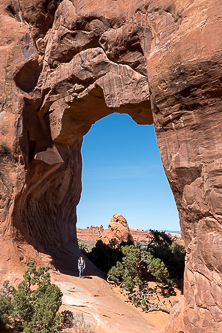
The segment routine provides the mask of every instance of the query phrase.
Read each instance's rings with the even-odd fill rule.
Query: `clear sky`
[[[163,230],[180,230],[178,213],[172,193],[167,179],[164,172],[155,136],[154,125],[138,125],[127,115],[121,115],[115,113],[100,120],[94,124],[89,132],[85,135],[82,148],[83,164],[82,181],[83,185],[83,189],[80,202],[77,208],[77,227],[84,228],[91,225],[98,226],[102,225],[107,228],[112,216],[117,213],[123,215],[127,220],[130,227],[137,228],[144,230],[150,229]]]

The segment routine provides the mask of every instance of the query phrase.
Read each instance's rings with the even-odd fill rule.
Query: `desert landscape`
[[[174,303],[177,304],[180,295],[182,291],[177,288],[175,279],[173,288],[166,282],[153,275],[147,279],[142,277],[143,285],[139,290],[136,285],[132,289],[123,287],[124,279],[122,283],[117,283],[110,279],[110,273],[103,269],[92,265],[89,260],[93,250],[102,249],[102,252],[111,256],[112,251],[118,251],[122,254],[121,250],[124,244],[130,243],[132,248],[146,247],[152,244],[157,244],[153,233],[139,230],[135,230],[131,231],[125,218],[119,214],[114,214],[109,224],[108,229],[104,229],[102,226],[83,229],[77,228],[77,236],[79,245],[86,262],[86,269],[82,278],[77,277],[74,271],[66,266],[66,272],[53,268],[53,262],[49,271],[52,284],[59,288],[61,292],[61,305],[57,308],[64,318],[64,322],[60,326],[62,332],[85,333],[127,332],[136,333],[141,331],[155,333],[164,331],[169,319],[169,315]],[[9,309],[8,323],[4,330],[1,326],[1,321],[3,317],[0,317],[0,332],[18,332],[22,331],[18,323],[20,323],[18,313],[15,321]],[[161,237],[165,235],[169,243],[166,247],[170,247],[173,243],[179,245],[184,250],[182,260],[184,263],[185,251],[183,241],[179,235],[177,237],[164,233],[160,232],[160,248],[163,250],[164,246],[164,238]],[[13,302],[16,302],[16,295],[10,292],[12,287],[0,289],[0,315],[2,315],[2,310],[7,308],[2,301],[1,297],[12,297]],[[143,303],[139,304],[132,301],[135,294],[149,289],[147,308],[142,307]],[[13,280],[14,286],[18,286],[18,293],[21,288],[18,284],[22,281],[20,276]],[[28,262],[29,272],[26,279],[32,276],[35,278],[35,274]],[[28,331],[33,331],[37,325],[36,323],[32,328],[28,328]],[[100,251],[100,265],[104,258]],[[117,259],[108,267],[110,268],[117,263]],[[24,312],[25,306],[24,300],[22,306],[22,312]],[[141,258],[138,263],[144,263],[144,259]],[[23,296],[19,294],[19,298],[21,301]],[[110,252],[106,252],[109,248]],[[29,285],[33,284],[29,281]],[[45,307],[43,311],[47,311]],[[49,327],[46,331],[50,331]],[[54,327],[53,331],[57,331]]]
[[[129,228],[126,219],[121,215],[115,213],[109,224],[108,229],[104,229],[103,226],[92,226],[85,229],[77,228],[77,235],[79,247],[88,252],[92,251],[92,248],[99,245],[101,241],[105,244],[110,244],[111,240],[115,239],[116,243],[120,243],[124,240],[126,241],[132,240],[138,246],[146,247],[147,244],[151,244],[153,239],[153,234],[149,231],[143,231],[139,229]],[[111,284],[113,291],[119,296],[121,300],[128,304],[131,308],[135,309],[151,324],[156,328],[162,331],[164,330],[169,319],[169,314],[165,311],[157,311],[144,312],[141,307],[137,307],[129,301],[126,290],[125,292],[119,287]],[[157,294],[163,303],[167,303],[167,307],[171,310],[173,304],[176,305],[178,301],[178,296],[181,295],[181,290],[174,288],[174,295],[167,295],[163,296],[159,287],[158,293],[152,296],[152,303],[158,302]],[[173,234],[167,233],[167,235],[172,241],[172,243],[184,246],[184,242],[180,234]],[[158,284],[153,281],[149,281],[149,287],[154,289]],[[151,330],[147,328],[148,333]],[[161,248],[165,245],[161,244]],[[147,330],[143,326],[143,330]],[[178,270],[179,266],[177,266]]]
[[[33,271],[25,274],[26,280],[13,295],[19,308],[20,296],[27,286],[34,303],[26,302],[29,307],[35,304],[36,294],[47,305],[45,294],[37,288],[35,293],[27,284],[33,273],[37,280],[43,275],[42,289],[48,290],[49,296],[58,296],[55,308],[60,304],[59,288],[50,284],[47,276],[35,272],[34,267],[48,266],[52,280],[61,285],[64,297],[74,288],[87,293],[86,303],[90,294],[96,301],[97,289],[110,297],[110,302],[116,305],[116,318],[112,321],[109,310],[100,305],[104,302],[98,297],[97,303],[93,305],[94,317],[98,316],[96,327],[110,333],[129,331],[136,332],[147,326],[147,332],[156,332],[162,329],[153,327],[136,309],[130,307],[121,300],[91,261],[86,258],[86,275],[93,278],[78,280],[77,260],[82,253],[79,249],[76,228],[77,219],[76,208],[80,200],[82,188],[81,176],[82,168],[81,145],[84,136],[95,122],[113,113],[127,114],[138,124],[154,124],[156,137],[164,169],[174,196],[180,218],[181,234],[186,250],[183,290],[171,311],[165,333],[210,333],[222,331],[222,290],[221,286],[222,200],[222,140],[221,136],[222,64],[222,5],[221,0],[116,0],[2,0],[0,4],[0,182],[1,193],[0,204],[0,282],[7,280],[17,289],[29,262]],[[123,271],[127,269],[128,254],[143,255],[147,267],[156,258],[145,253],[143,248],[125,247],[121,262],[111,270],[111,276],[118,283],[123,280],[128,289],[132,289],[132,283],[142,281],[136,275],[126,280]],[[106,254],[109,249],[107,242],[110,231],[103,230],[100,246],[91,255],[95,263],[98,253]],[[115,241],[111,243],[111,249],[116,250],[120,244]],[[112,257],[107,256],[107,260],[103,260],[104,270]],[[13,288],[5,284],[6,292],[11,295]],[[22,319],[21,326],[32,324]],[[127,321],[124,314],[130,311]],[[146,299],[143,306],[148,307]],[[141,301],[134,297],[134,302]]]

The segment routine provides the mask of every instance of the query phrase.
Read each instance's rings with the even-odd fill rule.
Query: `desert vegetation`
[[[156,310],[161,310],[166,312],[170,312],[169,303],[167,307],[164,301],[159,298],[176,295],[175,288],[182,290],[185,258],[185,247],[177,243],[176,240],[164,232],[149,230],[152,236],[149,241],[134,242],[136,244],[117,244],[114,239],[110,241],[109,245],[104,245],[98,244],[89,250],[85,241],[81,248],[85,255],[100,269],[106,274],[108,282],[116,286],[119,286],[126,295],[129,301],[136,306],[140,306],[144,311],[148,312]],[[156,283],[151,286],[151,281]]]
[[[22,332],[27,333],[31,332],[35,333],[39,332],[43,333],[54,332],[59,332],[61,329],[61,324],[63,320],[62,315],[58,312],[61,302],[62,294],[58,286],[50,283],[50,274],[48,273],[49,267],[39,267],[37,270],[34,262],[28,262],[28,267],[23,276],[23,281],[19,284],[17,289],[9,285],[9,281],[5,281],[0,292],[0,319],[1,327],[10,327],[12,332]]]
[[[23,281],[19,284],[17,289],[9,285],[9,281],[5,281],[0,291],[0,332],[11,332],[16,333],[20,332],[29,333],[53,333],[63,331],[64,333],[68,333],[70,328],[74,333],[94,333],[90,325],[86,323],[82,314],[78,314],[74,315],[71,311],[66,310],[61,313],[59,312],[59,308],[62,303],[62,293],[58,286],[51,284],[50,280],[49,267],[39,267],[37,270],[34,262],[30,262],[26,265],[29,266],[23,276]]]
[[[69,333],[73,332],[78,333],[95,333],[94,329],[92,329],[91,325],[85,321],[84,317],[82,313],[78,313],[74,315],[71,311],[65,311],[64,315],[64,319],[63,326],[67,328],[69,328],[64,331],[64,333]]]

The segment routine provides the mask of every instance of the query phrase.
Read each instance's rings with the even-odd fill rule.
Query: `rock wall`
[[[222,5],[220,0],[137,0],[131,1],[51,0],[2,0],[0,6],[0,61],[0,183],[1,189],[0,212],[0,242],[2,272],[16,275],[15,268],[30,259],[42,260],[42,253],[52,256],[55,262],[67,263],[78,254],[76,235],[76,206],[79,202],[81,191],[81,146],[82,138],[97,120],[113,112],[127,113],[139,124],[155,124],[157,139],[164,167],[172,189],[180,215],[182,235],[187,249],[184,295],[183,332],[222,332],[221,250],[222,194],[221,118],[222,76],[221,56],[222,30],[221,17]]]
[[[157,139],[164,167],[172,189],[180,215],[182,236],[185,241],[187,252],[184,291],[185,298],[184,315],[184,332],[222,332],[221,312],[222,306],[221,275],[221,243],[222,239],[221,230],[221,200],[222,188],[221,177],[222,173],[221,164],[221,132],[222,120],[220,115],[222,91],[221,80],[222,76],[221,57],[221,19],[219,15],[221,11],[221,3],[217,1],[176,1],[169,7],[160,2],[154,3],[149,15],[151,25],[157,33],[154,38],[152,50],[148,57],[148,70],[149,84],[152,95],[151,100]]]

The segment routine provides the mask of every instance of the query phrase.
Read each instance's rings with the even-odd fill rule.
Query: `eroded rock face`
[[[173,303],[173,307],[171,311],[171,316],[170,314],[169,320],[166,327],[165,328],[165,333],[177,332],[178,333],[185,332],[184,323],[184,296],[178,296],[180,297],[176,297]]]
[[[185,273],[183,331],[187,333],[200,332],[222,332],[221,250],[222,194],[221,117],[222,77],[221,54],[222,32],[221,15],[222,5],[220,0],[154,0],[114,1],[110,0],[93,2],[88,0],[75,1],[61,0],[2,0],[0,6],[0,58],[1,62],[0,75],[0,175],[1,197],[0,206],[1,258],[2,274],[16,276],[15,268],[32,258],[41,262],[43,253],[51,255],[56,262],[69,263],[78,253],[76,237],[76,206],[79,202],[81,190],[81,146],[82,138],[97,120],[113,112],[127,113],[139,124],[155,124],[157,139],[164,167],[172,189],[180,215],[182,234],[187,250],[187,260]]]
[[[125,243],[134,243],[134,240],[129,228],[127,221],[122,215],[118,214],[114,214],[113,218],[111,218],[108,228],[103,231],[98,240],[96,246],[103,247],[104,245],[108,245],[111,244],[115,247],[120,244],[124,242]]]

